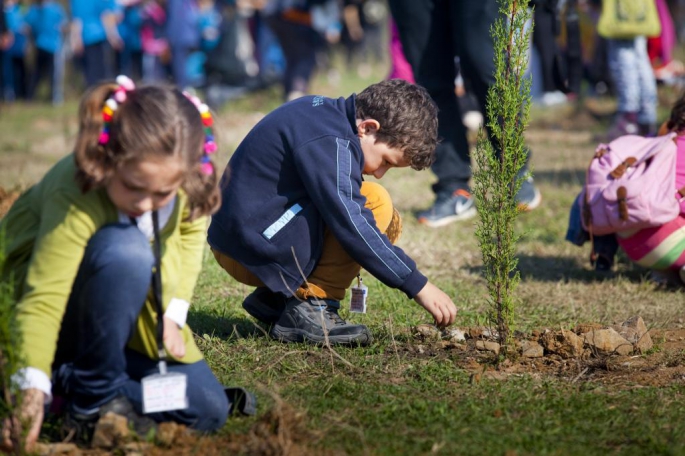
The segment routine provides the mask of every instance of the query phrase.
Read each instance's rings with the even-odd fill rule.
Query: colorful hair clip
[[[218,147],[214,140],[214,136],[211,128],[213,125],[213,119],[209,107],[205,104],[197,97],[186,92],[182,92],[196,107],[199,111],[204,128],[205,136],[205,142],[203,148],[203,155],[201,159],[201,172],[206,175],[211,175],[214,171],[214,167],[209,156],[217,151]]]
[[[114,113],[117,111],[119,104],[124,102],[127,97],[127,92],[133,91],[135,89],[135,85],[131,79],[124,75],[119,75],[116,79],[117,87],[111,97],[107,99],[102,109],[103,129],[99,137],[98,144],[103,145],[108,144],[110,137],[109,132]]]

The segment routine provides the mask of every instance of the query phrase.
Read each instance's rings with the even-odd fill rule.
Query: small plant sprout
[[[474,193],[480,217],[477,227],[476,234],[482,254],[489,296],[489,321],[496,329],[504,357],[513,332],[515,320],[516,298],[514,293],[520,279],[517,269],[516,246],[521,236],[515,233],[514,223],[521,211],[517,204],[516,197],[522,183],[528,176],[522,173],[529,152],[524,144],[524,131],[528,121],[530,105],[530,79],[523,76],[527,66],[530,30],[526,25],[531,16],[528,6],[528,0],[500,0],[500,16],[491,29],[495,50],[495,83],[490,87],[487,97],[487,126],[490,138],[484,128],[480,128],[475,152]]]

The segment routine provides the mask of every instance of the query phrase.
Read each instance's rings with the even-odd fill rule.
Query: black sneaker
[[[603,255],[598,255],[594,263],[594,267],[595,271],[600,273],[611,272],[613,265],[613,261],[609,258]]]
[[[149,417],[138,414],[128,399],[124,396],[120,396],[101,406],[97,411],[88,414],[80,413],[75,410],[72,403],[68,408],[67,413],[63,421],[61,430],[62,438],[72,441],[85,442],[89,443],[92,439],[97,424],[101,417],[110,412],[125,417],[127,420],[130,428],[141,438],[146,438],[150,432],[157,430],[157,423]]]
[[[286,309],[281,317],[271,330],[270,335],[275,339],[284,342],[301,342],[328,343],[339,345],[368,345],[372,340],[371,334],[365,325],[353,324],[348,323],[339,316],[338,312],[339,302],[330,300],[322,300],[313,298],[307,301],[300,301],[296,298],[291,298],[286,305]]]
[[[263,323],[270,325],[277,322],[285,309],[286,305],[286,297],[280,293],[274,293],[266,287],[258,287],[249,295],[245,299],[242,304],[243,308],[253,317]]]
[[[530,211],[538,207],[541,202],[541,194],[537,187],[533,184],[533,179],[530,177],[523,181],[521,186],[516,196],[516,200],[521,211]]]
[[[420,223],[433,228],[444,226],[456,221],[471,219],[477,213],[474,201],[470,193],[464,189],[459,189],[452,193],[444,193],[438,194],[436,200],[431,208],[417,213],[417,218]]]

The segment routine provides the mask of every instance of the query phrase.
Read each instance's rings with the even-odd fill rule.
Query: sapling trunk
[[[526,25],[531,16],[528,6],[528,0],[500,0],[500,15],[491,29],[495,50],[495,82],[488,91],[487,98],[486,124],[489,136],[484,127],[479,131],[475,154],[474,186],[473,191],[480,216],[476,232],[483,258],[485,275],[489,296],[489,320],[496,329],[502,352],[506,356],[515,323],[516,298],[514,292],[521,278],[517,269],[516,245],[521,236],[515,233],[514,223],[521,211],[517,203],[516,196],[528,174],[522,174],[529,153],[524,143],[524,131],[528,122],[530,103],[530,79],[523,76],[527,66],[530,30]]]

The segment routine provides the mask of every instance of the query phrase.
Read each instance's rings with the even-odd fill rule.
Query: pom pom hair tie
[[[135,85],[131,79],[124,75],[119,75],[116,79],[116,83],[118,86],[114,91],[114,92],[106,101],[102,109],[103,129],[99,137],[98,143],[101,145],[105,145],[109,142],[110,136],[110,127],[114,113],[117,111],[119,105],[125,101],[127,97],[127,92],[133,91],[135,89]]]
[[[195,105],[199,112],[202,120],[205,136],[205,140],[203,148],[203,154],[201,158],[201,172],[206,175],[211,175],[214,171],[214,166],[210,159],[210,155],[216,152],[218,148],[214,138],[212,129],[213,123],[213,119],[208,106],[197,97],[185,92],[182,93]]]

